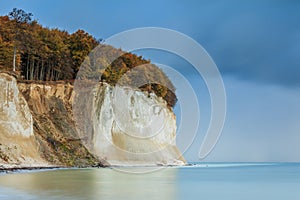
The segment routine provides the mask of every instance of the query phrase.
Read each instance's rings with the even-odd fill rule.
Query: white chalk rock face
[[[0,76],[0,132],[8,135],[15,136],[21,136],[29,138],[31,136],[33,136],[33,127],[32,116],[29,108],[26,101],[23,96],[19,92],[16,80],[15,78],[4,73],[1,73]]]
[[[15,167],[22,167],[45,166],[49,165],[40,156],[35,138],[33,131],[33,119],[29,108],[27,102],[23,96],[19,91],[16,79],[12,76],[5,73],[0,73],[0,166]]]
[[[90,93],[84,92],[83,93],[77,92],[73,109],[80,113],[75,121],[79,122],[78,126],[82,137],[88,149],[100,158],[105,160],[112,165],[182,165],[186,162],[179,151],[176,146],[176,118],[172,110],[168,108],[165,101],[154,94],[149,95],[141,91],[126,87],[117,86],[113,87],[106,84],[98,85],[92,89]]]

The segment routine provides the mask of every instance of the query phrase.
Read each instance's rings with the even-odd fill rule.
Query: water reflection
[[[80,199],[89,200],[108,199],[112,200],[117,199],[137,199],[141,200],[156,199],[169,200],[178,199],[182,200],[189,199],[230,200],[241,199],[245,200],[262,199],[282,200],[283,199],[300,199],[300,163],[257,164],[248,164],[242,163],[224,164],[221,163],[217,164],[210,164],[205,166],[201,165],[177,168],[169,168],[151,173],[143,174],[133,174],[123,173],[110,169],[93,169],[65,170],[20,174],[0,175],[0,199],[44,200],[61,199]],[[128,170],[130,168],[121,168]],[[137,170],[135,167],[131,170]]]
[[[79,170],[75,169],[71,170],[65,170],[42,172],[23,174],[15,174],[0,176],[0,191],[3,197],[5,193],[11,190],[3,187],[12,188],[21,194],[31,195],[29,199],[51,199],[56,198],[63,199],[176,199],[177,195],[177,187],[176,182],[178,169],[173,168],[169,168],[151,173],[143,174],[131,174],[119,172],[111,169],[89,169]]]

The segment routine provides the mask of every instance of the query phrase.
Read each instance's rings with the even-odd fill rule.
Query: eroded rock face
[[[1,132],[11,136],[20,136],[28,138],[28,137],[33,136],[33,129],[32,116],[26,101],[23,96],[19,92],[15,78],[6,74],[0,74],[0,111],[1,115],[0,116],[0,122]]]
[[[18,85],[20,90],[26,99],[33,116],[34,134],[39,146],[39,150],[42,157],[49,162],[55,165],[66,166],[80,166],[82,167],[98,165],[99,161],[86,149],[78,135],[74,122],[72,108],[73,94],[73,85],[66,83],[53,82],[51,83],[46,83],[42,84],[34,83],[19,83]]]
[[[89,150],[100,158],[105,160],[112,165],[155,165],[159,164],[166,165],[182,165],[186,162],[179,151],[176,146],[176,119],[174,113],[167,106],[165,101],[154,94],[149,95],[143,92],[126,87],[121,87],[117,86],[113,87],[107,84],[100,84],[88,90],[77,89],[74,105],[75,116],[77,119],[80,134]]]
[[[4,73],[0,73],[0,164],[8,164],[28,166],[44,165],[47,163],[43,160],[42,160],[38,151],[38,146],[35,140],[33,129],[33,119],[30,110],[26,101],[24,97],[19,92],[17,85],[16,79],[13,77]]]
[[[154,94],[149,94],[130,88],[117,86],[113,87],[104,83],[98,83],[90,87],[84,87],[79,90],[71,84],[63,83],[17,83],[15,78],[5,73],[0,73],[0,165],[29,166],[47,166],[51,165],[68,166],[91,166],[100,164],[113,165],[184,165],[185,161],[176,145],[176,119],[172,110],[168,108],[165,101]]]

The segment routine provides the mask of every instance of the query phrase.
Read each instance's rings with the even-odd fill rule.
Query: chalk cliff
[[[47,165],[47,163],[42,159],[38,150],[38,144],[35,138],[33,128],[33,119],[29,108],[27,102],[23,96],[19,91],[17,85],[16,79],[14,77],[4,73],[0,73],[0,165],[4,165],[11,164],[16,165],[30,166]]]
[[[104,83],[99,83],[85,90],[76,90],[73,85],[64,82],[44,83],[18,83],[14,77],[0,72],[0,166],[11,165],[31,166],[36,165],[82,166],[109,165],[154,165],[158,164],[179,165],[186,163],[175,144],[176,134],[176,121],[174,113],[167,106],[165,101],[153,94],[147,94],[135,89],[117,86],[114,87]]]
[[[73,107],[77,124],[81,138],[84,138],[83,142],[91,152],[99,158],[103,159],[112,165],[184,165],[185,161],[180,152],[176,146],[176,119],[173,112],[162,98],[158,98],[154,93],[148,94],[128,87],[116,86],[111,86],[104,83],[93,86],[89,89],[76,87],[75,92],[76,95]]]

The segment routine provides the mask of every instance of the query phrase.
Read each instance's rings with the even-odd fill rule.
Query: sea
[[[200,200],[291,200],[296,200],[300,199],[300,163],[194,163],[189,166],[179,167],[161,167],[157,168],[149,167],[122,167],[114,168],[60,169],[19,171],[0,174],[0,199],[7,200],[41,200],[63,199],[82,200],[157,200],[187,200],[191,199]]]

